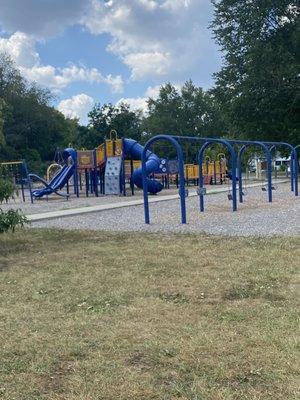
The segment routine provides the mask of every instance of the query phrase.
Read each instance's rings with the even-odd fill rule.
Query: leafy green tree
[[[138,140],[140,139],[141,131],[141,112],[131,110],[129,105],[125,103],[118,104],[120,105],[105,104],[101,106],[100,104],[96,105],[89,114],[89,127],[90,131],[85,133],[87,138],[96,146],[103,142],[109,135],[111,130],[117,131],[119,137],[129,137]]]
[[[217,103],[212,95],[203,91],[203,89],[195,86],[192,81],[187,81],[180,90],[176,89],[171,83],[161,86],[158,98],[154,99],[150,98],[148,101],[148,113],[143,122],[143,129],[152,135],[159,134],[168,134],[188,136],[219,136],[226,133],[220,112]]]
[[[78,125],[76,121],[65,118],[63,114],[56,110],[52,105],[54,99],[49,90],[41,88],[35,84],[29,84],[21,75],[9,57],[4,54],[0,54],[0,96],[1,104],[0,125],[5,143],[0,146],[0,159],[8,159],[26,158],[29,162],[30,168],[39,171],[44,163],[50,161],[56,148],[66,146],[73,141],[77,134]]]
[[[0,98],[0,147],[3,147],[5,142],[4,137],[4,133],[3,129],[4,123],[4,117],[3,113],[4,105],[5,104],[3,99]]]
[[[237,0],[214,0],[215,11],[212,27],[216,40],[224,54],[224,66],[216,75],[216,85],[212,92],[220,104],[221,109],[231,133],[236,137],[252,139],[299,142],[300,136],[300,119],[299,50],[300,33],[299,16],[299,2],[287,0],[255,0],[251,1]]]

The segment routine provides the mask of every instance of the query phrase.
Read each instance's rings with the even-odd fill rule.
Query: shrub
[[[19,226],[23,227],[25,223],[29,223],[25,215],[19,210],[10,209],[6,212],[4,212],[0,207],[0,233],[2,233],[6,232],[10,230],[14,232],[16,227]]]
[[[23,227],[25,223],[29,223],[27,219],[20,210],[9,209],[9,210],[5,212],[0,207],[0,233],[6,232],[10,230],[14,232],[16,227],[19,226]],[[14,197],[14,195],[17,191],[17,189],[13,182],[9,177],[6,170],[2,168],[0,172],[0,203],[4,202],[2,201],[8,202],[9,199]]]

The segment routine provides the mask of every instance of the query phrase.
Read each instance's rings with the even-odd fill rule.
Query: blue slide
[[[55,175],[49,183],[40,177],[34,174],[29,174],[29,177],[34,179],[43,183],[45,187],[41,189],[33,190],[31,195],[36,198],[40,198],[45,195],[49,195],[53,193],[63,197],[67,197],[68,195],[57,192],[62,189],[66,185],[68,181],[73,175],[75,171],[76,167],[76,162],[77,158],[76,151],[72,148],[68,148],[63,151],[62,156],[64,161],[64,165],[62,169]]]
[[[144,147],[136,141],[132,139],[124,139],[124,151],[126,155],[130,155],[135,160],[141,159]],[[152,152],[148,149],[146,156],[146,168],[147,174],[155,173],[160,171],[160,159]],[[163,185],[159,182],[153,179],[147,178],[148,189],[149,193],[154,194],[158,193],[163,189]],[[143,188],[142,175],[142,168],[139,168],[134,171],[132,176],[133,182],[138,188]]]

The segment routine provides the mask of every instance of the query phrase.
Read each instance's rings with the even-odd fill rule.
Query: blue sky
[[[208,27],[212,17],[212,6],[209,0],[64,0],[0,0],[0,51],[10,54],[23,75],[29,80],[50,88],[56,95],[55,106],[66,115],[79,118],[82,123],[87,123],[87,113],[96,101],[100,103],[126,101],[134,108],[144,108],[147,97],[155,97],[161,84],[169,81],[179,87],[190,78],[197,84],[207,89],[213,85],[212,74],[220,68],[221,58]]]

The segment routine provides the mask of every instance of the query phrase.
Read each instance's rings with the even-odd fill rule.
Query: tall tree
[[[32,168],[36,169],[40,168],[42,162],[51,160],[56,148],[68,145],[75,138],[78,125],[75,121],[65,118],[61,113],[51,106],[53,99],[52,94],[46,89],[41,88],[35,84],[29,84],[21,75],[10,58],[4,54],[0,54],[0,134],[2,130],[5,142],[0,148],[0,158],[7,159],[26,158],[30,163]]]
[[[152,135],[157,134],[165,134],[201,136],[217,136],[224,135],[226,131],[218,106],[212,94],[204,92],[202,88],[195,86],[192,81],[187,81],[180,90],[176,89],[171,83],[161,86],[158,99],[149,98],[148,103],[148,112],[143,124],[143,128]]]
[[[0,99],[0,147],[3,147],[5,142],[4,137],[4,133],[3,129],[4,123],[4,114],[3,116],[4,104],[5,104],[3,99],[1,97]]]
[[[117,131],[119,137],[130,137],[139,140],[141,133],[140,123],[141,121],[141,112],[131,110],[129,104],[122,103],[118,105],[107,104],[101,105],[97,104],[89,114],[89,127],[93,129],[88,136],[91,142],[91,136],[95,137],[92,145],[96,146],[103,142],[106,137],[108,137],[111,130]]]
[[[216,40],[224,53],[224,65],[220,72],[216,74],[216,85],[213,92],[220,104],[228,125],[232,134],[236,136],[250,139],[283,140],[295,143],[299,142],[300,132],[299,45],[300,40],[299,7],[298,1],[282,0],[214,0],[215,12],[212,27]]]

